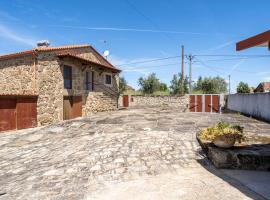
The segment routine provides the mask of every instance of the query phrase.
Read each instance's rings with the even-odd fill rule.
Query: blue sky
[[[116,65],[181,55],[181,44],[185,45],[185,54],[193,53],[198,61],[193,64],[193,79],[196,80],[199,75],[206,76],[214,76],[219,75],[227,79],[230,73],[232,89],[234,91],[240,80],[246,82],[251,86],[255,86],[262,81],[270,81],[270,57],[262,58],[243,59],[228,57],[204,57],[198,55],[229,55],[233,54],[238,55],[270,54],[266,48],[253,48],[240,52],[235,52],[235,43],[250,36],[269,30],[270,23],[269,0],[228,0],[224,1],[208,0],[195,0],[191,1],[173,0],[116,0],[112,1],[106,0],[101,1],[85,0],[69,1],[60,0],[56,1],[48,0],[0,0],[0,54],[4,54],[33,48],[38,40],[46,39],[50,41],[52,46],[70,44],[81,44],[88,43],[92,45],[101,53],[105,50],[110,50],[109,60]],[[137,79],[152,72],[156,73],[160,80],[169,84],[173,74],[180,72],[180,58],[174,58],[165,60],[140,64],[132,64],[121,66],[122,74],[131,86],[138,88]],[[188,67],[186,63],[185,70],[188,76]]]

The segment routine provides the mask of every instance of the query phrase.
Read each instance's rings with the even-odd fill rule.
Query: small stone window
[[[105,74],[105,85],[107,85],[111,86],[112,84],[112,75],[110,74]]]
[[[64,68],[64,88],[67,89],[72,89],[72,67],[68,66],[65,65]]]

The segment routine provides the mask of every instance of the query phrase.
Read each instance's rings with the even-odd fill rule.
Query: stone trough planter
[[[223,136],[216,137],[213,141],[214,145],[218,146],[216,147],[225,148],[229,148],[233,147],[236,141],[235,137],[230,137],[230,135],[221,135]]]
[[[202,141],[197,133],[197,140],[208,158],[214,165],[214,166],[218,168],[229,169],[255,170],[270,171],[270,144],[257,144],[251,145],[233,146],[229,148],[221,148],[210,142],[206,141]]]

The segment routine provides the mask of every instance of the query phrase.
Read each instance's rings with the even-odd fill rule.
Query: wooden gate
[[[3,131],[16,129],[16,99],[0,99],[0,131]]]
[[[123,95],[123,106],[125,107],[129,107],[129,96],[127,95]]]
[[[199,94],[201,95],[190,95],[189,98],[189,111],[192,112],[203,112],[218,113],[220,110],[220,95],[214,94],[207,94],[203,95]]]
[[[28,98],[30,99],[17,99],[17,129],[21,129],[33,127],[37,126],[37,103],[36,99],[32,99]]]
[[[0,131],[12,130],[17,129],[22,129],[26,128],[35,127],[37,124],[37,98],[35,97],[31,98],[19,97],[14,96],[10,98],[1,98],[0,101]]]
[[[63,112],[63,119],[65,120],[72,119],[77,117],[81,117],[82,115],[82,96],[66,96],[64,97]]]

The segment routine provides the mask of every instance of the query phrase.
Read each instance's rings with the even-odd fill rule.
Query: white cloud
[[[17,33],[17,32],[14,31],[7,27],[3,25],[0,25],[0,37],[3,38],[14,41],[15,42],[25,44],[31,46],[35,46],[36,41],[30,38]]]
[[[19,21],[21,20],[13,16],[6,12],[2,11],[0,11],[0,17],[3,21],[3,19],[13,21]]]
[[[231,40],[231,41],[220,44],[212,48],[208,49],[208,51],[214,51],[219,50],[226,47],[231,45],[232,44],[236,42],[233,40]]]

